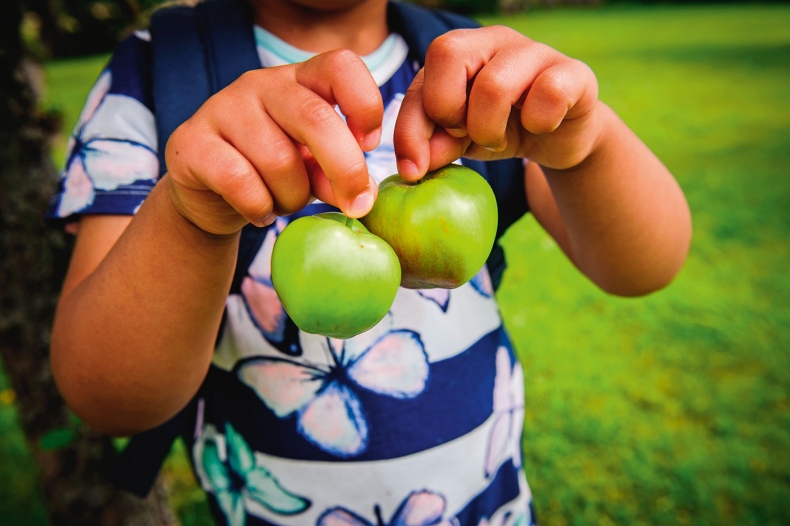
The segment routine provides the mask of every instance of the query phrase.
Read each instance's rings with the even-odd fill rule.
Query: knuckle
[[[530,44],[531,52],[540,56],[547,57],[552,54],[557,53],[555,50],[546,44],[541,42],[533,41]]]
[[[223,159],[221,174],[213,174],[213,177],[220,178],[223,194],[228,193],[236,195],[245,193],[250,185],[251,170],[248,164],[240,158],[232,158],[228,159]]]
[[[364,157],[353,160],[346,165],[345,169],[347,176],[345,180],[348,181],[348,187],[353,187],[358,190],[361,190],[369,184],[368,171],[366,162]]]
[[[307,129],[312,130],[322,130],[331,129],[334,125],[339,116],[335,110],[327,103],[321,99],[316,98],[312,98],[302,103],[299,117]]]
[[[530,132],[534,134],[542,135],[554,131],[559,124],[559,119],[554,115],[536,112],[526,112],[522,111],[521,116],[521,120],[522,126]]]
[[[176,128],[168,139],[165,145],[158,145],[165,148],[165,158],[168,165],[173,164],[177,162],[184,145],[181,140],[182,128],[186,125],[184,123],[177,128]]]
[[[256,70],[246,71],[233,82],[218,92],[208,100],[218,99],[219,106],[219,110],[228,105],[243,101],[249,100],[251,94],[255,93],[261,84],[260,71]]]
[[[260,77],[264,72],[266,70],[260,69],[256,70],[249,70],[241,74],[235,82],[234,80],[234,84],[239,84],[244,85],[251,84],[255,84],[260,81]]]
[[[266,173],[275,176],[279,176],[283,174],[291,174],[297,171],[300,160],[294,152],[292,144],[285,144],[285,141],[278,141],[270,145],[270,151],[268,156],[267,154]]]
[[[496,32],[507,38],[515,38],[522,41],[529,42],[533,41],[527,37],[520,32],[513,28],[505,25],[494,25],[496,26],[491,26],[491,30]]]
[[[540,77],[540,84],[539,88],[545,98],[558,102],[565,101],[568,97],[565,84],[566,78],[565,74],[558,68],[552,68],[545,71]]]
[[[235,105],[239,99],[239,93],[248,87],[246,83],[234,83],[217,92],[212,95],[202,104],[193,117],[208,119],[214,121],[227,110],[229,105]]]
[[[580,60],[576,59],[570,59],[572,64],[579,70],[580,74],[590,77],[595,77],[594,72],[591,67],[584,62]]]
[[[478,75],[473,84],[475,90],[488,99],[489,97],[495,100],[503,94],[509,92],[512,82],[505,71],[498,69],[484,68]]]
[[[304,190],[297,189],[288,195],[278,199],[274,206],[274,210],[280,215],[287,215],[295,213],[302,209],[309,203],[311,196],[309,186],[306,186]]]
[[[257,71],[253,70],[251,71],[247,71],[243,73],[233,82],[224,89],[226,90],[245,90],[252,86],[256,85],[257,75]]]
[[[191,157],[191,153],[196,144],[202,141],[193,120],[191,118],[183,123],[175,129],[167,141],[165,145],[159,146],[165,148],[165,162],[168,172],[175,174],[186,171],[188,161]]]
[[[522,55],[525,55],[538,64],[542,64],[544,68],[552,66],[561,63],[563,59],[567,58],[553,48],[543,43],[535,41],[528,41],[522,49]]]
[[[241,215],[250,221],[257,222],[267,217],[274,209],[274,204],[271,194],[251,180],[249,170],[243,170],[239,167],[230,166],[222,175],[222,197]]]
[[[426,54],[426,62],[431,61],[441,62],[455,59],[463,55],[462,48],[464,41],[464,30],[458,29],[443,34],[435,38],[428,47]]]
[[[424,108],[427,115],[430,119],[439,125],[446,128],[455,128],[463,125],[466,115],[466,100],[461,100],[454,103],[440,100],[433,97],[426,97],[424,101]]]
[[[364,65],[358,55],[347,49],[340,49],[331,51],[324,54],[324,60],[326,60],[328,66],[340,70],[356,66],[360,64]]]
[[[350,163],[348,168],[352,174],[357,174],[361,176],[365,186],[369,183],[368,174],[367,164],[365,159],[363,156],[359,156],[359,158]]]
[[[572,59],[575,66],[579,72],[579,78],[585,81],[595,90],[597,95],[598,83],[597,76],[591,67],[584,62],[580,60]]]
[[[190,145],[196,134],[196,117],[194,116],[182,123],[174,130],[167,142],[167,148],[172,148],[177,147],[182,148]]]
[[[376,117],[383,113],[383,103],[380,91],[376,90],[374,91],[358,94],[356,102],[359,106],[357,112],[362,114],[369,115]]]

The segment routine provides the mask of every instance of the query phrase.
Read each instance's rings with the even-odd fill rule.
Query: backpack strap
[[[526,191],[524,173],[525,167],[522,159],[509,159],[485,162],[476,160],[464,159],[463,164],[478,172],[486,178],[494,193],[497,201],[498,219],[496,236],[494,245],[486,263],[494,290],[498,289],[501,283],[506,266],[505,252],[498,241],[508,228],[526,214],[529,210],[526,198]]]
[[[166,142],[175,129],[194,114],[207,99],[233,82],[244,73],[262,67],[257,52],[253,28],[253,11],[246,0],[206,0],[194,6],[178,5],[156,10],[151,19],[152,71],[153,96],[157,130],[160,177],[166,172],[165,153]],[[267,231],[248,224],[242,231],[241,245],[232,291],[237,291],[249,265],[263,242]]]
[[[158,153],[161,177],[166,171],[164,155],[166,142],[174,130],[187,119],[211,96],[231,83],[246,71],[261,68],[254,40],[252,10],[244,0],[207,0],[194,6],[174,6],[161,9],[154,13],[150,22],[152,53],[152,82],[158,141]]]
[[[161,177],[166,171],[164,153],[167,140],[175,129],[186,120],[212,95],[231,83],[246,71],[261,67],[254,40],[252,12],[244,0],[207,0],[193,8],[188,6],[172,6],[157,10],[152,16],[150,24],[152,51],[152,87],[158,139],[158,154]],[[112,478],[114,484],[141,497],[148,494],[175,439],[189,432],[185,424],[194,420],[195,399],[190,404],[170,420],[155,428],[133,436],[113,465]],[[252,227],[243,231],[247,243],[259,247],[263,237],[261,230]]]

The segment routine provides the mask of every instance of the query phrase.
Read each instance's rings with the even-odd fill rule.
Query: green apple
[[[271,277],[273,285],[287,313],[298,327],[305,332],[346,339],[371,328],[384,317],[393,303],[401,278],[401,270],[396,254],[388,244],[368,231],[358,220],[348,218],[341,213],[331,212],[300,218],[289,224],[280,235],[274,245],[271,264]]]
[[[397,253],[402,273],[401,286],[414,289],[431,288],[455,288],[469,281],[484,265],[492,249],[496,234],[498,213],[495,196],[489,184],[481,175],[467,167],[452,164],[429,173],[415,183],[406,182],[397,175],[390,176],[381,182],[377,199],[370,213],[360,220],[373,233],[385,240]]]

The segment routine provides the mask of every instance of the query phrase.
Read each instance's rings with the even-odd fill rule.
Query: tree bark
[[[38,466],[51,521],[53,525],[136,524],[172,524],[176,523],[160,484],[145,500],[115,489],[108,480],[115,452],[111,439],[89,430],[70,414],[55,386],[48,363],[50,329],[60,286],[67,268],[71,242],[62,232],[44,225],[42,217],[55,184],[55,170],[49,158],[50,140],[57,128],[57,119],[40,111],[33,83],[34,66],[26,57],[19,30],[22,16],[22,0],[3,0],[0,4],[0,285],[0,358],[16,395],[20,424]]]

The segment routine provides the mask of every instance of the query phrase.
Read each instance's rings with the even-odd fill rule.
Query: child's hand
[[[405,97],[396,125],[394,138],[399,170],[404,178],[415,179],[462,156],[484,160],[512,157],[524,157],[541,165],[558,169],[571,168],[584,160],[596,144],[599,134],[596,118],[598,87],[594,74],[584,63],[567,57],[545,45],[532,41],[516,31],[506,27],[494,26],[477,29],[452,31],[436,39],[428,49],[424,68],[416,77]]]
[[[363,151],[375,148],[380,140],[383,105],[378,87],[361,59],[351,51],[333,51],[296,65],[263,69],[246,73],[232,84],[212,97],[171,135],[166,151],[170,195],[176,207],[184,217],[208,233],[227,234],[236,232],[249,222],[261,226],[272,222],[276,214],[292,213],[304,207],[314,197],[337,206],[349,216],[358,217],[367,213],[375,200],[377,186],[368,174]],[[347,119],[347,124],[333,106],[337,104]]]

